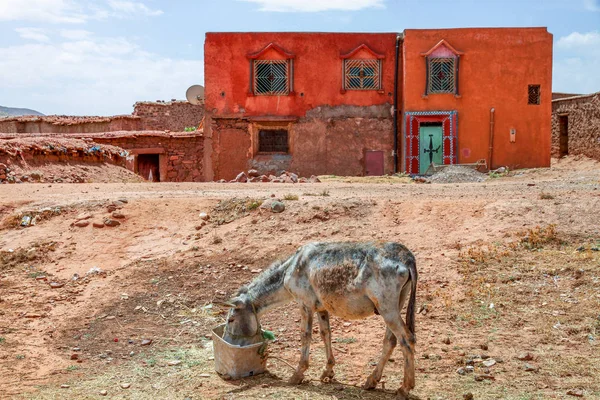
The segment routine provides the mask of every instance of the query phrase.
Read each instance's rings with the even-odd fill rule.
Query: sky
[[[283,0],[0,0],[0,105],[35,109],[45,114],[84,115],[105,115],[130,114],[135,101],[184,99],[186,89],[193,84],[203,84],[203,44],[205,31],[302,31],[397,32],[412,28],[499,27],[545,26],[554,36],[553,86],[554,92],[587,93],[600,91],[600,0]]]

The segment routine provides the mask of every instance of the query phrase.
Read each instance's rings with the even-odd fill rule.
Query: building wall
[[[207,171],[207,180],[232,179],[241,171],[256,167],[261,173],[276,173],[282,170],[290,170],[305,176],[316,174],[332,174],[361,175],[365,174],[364,155],[366,150],[381,150],[385,152],[384,167],[386,173],[393,173],[393,128],[391,106],[393,99],[396,33],[367,34],[343,33],[207,33],[205,44],[205,72],[207,121],[207,146],[205,156],[214,173]],[[251,93],[250,78],[251,61],[247,56],[262,50],[272,42],[293,55],[293,94],[282,96],[256,96]],[[375,53],[382,55],[382,90],[343,90],[342,56],[364,44]],[[286,126],[289,133],[289,154],[257,155],[257,133],[260,127]],[[268,59],[286,58],[270,48],[264,56]],[[354,56],[358,58],[374,58],[368,50],[361,49]]]
[[[552,157],[559,157],[560,141],[559,116],[566,116],[568,120],[568,155],[583,155],[600,160],[600,92],[591,95],[568,98],[552,101]]]
[[[121,132],[116,134],[109,133],[102,135],[96,135],[91,137],[94,142],[108,144],[128,150],[133,156],[130,160],[129,168],[135,171],[135,157],[140,154],[159,154],[161,160],[160,171],[161,182],[199,182],[203,180],[203,161],[204,143],[202,134],[183,133],[169,134],[157,132]]]
[[[493,155],[493,167],[508,166],[512,168],[545,167],[550,166],[551,116],[552,35],[544,28],[467,28],[463,29],[451,29],[405,30],[403,48],[403,83],[402,108],[403,112],[428,111],[457,111],[458,127],[458,163],[473,163],[480,159],[488,159],[490,128],[490,109],[495,108]],[[424,97],[426,81],[426,64],[422,54],[430,50],[444,38],[455,50],[465,53],[460,57],[459,86],[459,97],[452,94],[430,94]],[[541,105],[528,105],[528,84],[541,84]],[[510,143],[510,129],[516,129],[516,142]]]
[[[169,130],[175,132],[182,132],[187,127],[198,127],[204,116],[204,105],[194,105],[186,101],[172,101],[170,102],[137,102],[134,106],[134,110],[133,115],[140,118],[140,130]]]

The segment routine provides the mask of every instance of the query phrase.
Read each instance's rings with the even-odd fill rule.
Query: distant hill
[[[15,108],[0,106],[0,117],[10,117],[26,115],[32,115],[43,116],[44,114],[34,110],[23,108]]]

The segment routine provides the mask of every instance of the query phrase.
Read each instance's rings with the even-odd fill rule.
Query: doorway
[[[365,176],[380,176],[384,175],[384,151],[377,151],[367,150],[365,156]]]
[[[568,115],[559,115],[559,156],[560,158],[564,157],[568,155]]]
[[[442,123],[435,122],[431,123],[424,122],[420,124],[419,129],[419,173],[422,174],[426,173],[432,163],[439,165],[443,165],[443,159],[442,138],[443,134]]]
[[[138,174],[148,181],[156,182],[160,182],[159,154],[139,154],[137,162],[138,166]]]

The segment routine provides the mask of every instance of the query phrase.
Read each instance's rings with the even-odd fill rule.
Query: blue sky
[[[261,0],[0,0],[0,105],[32,108],[47,114],[104,115],[131,113],[133,102],[140,100],[183,99],[188,86],[203,82],[203,34],[208,31],[334,31],[399,32],[407,28],[491,27],[510,26],[546,26],[554,36],[554,58],[553,91],[584,93],[600,91],[600,0]]]

